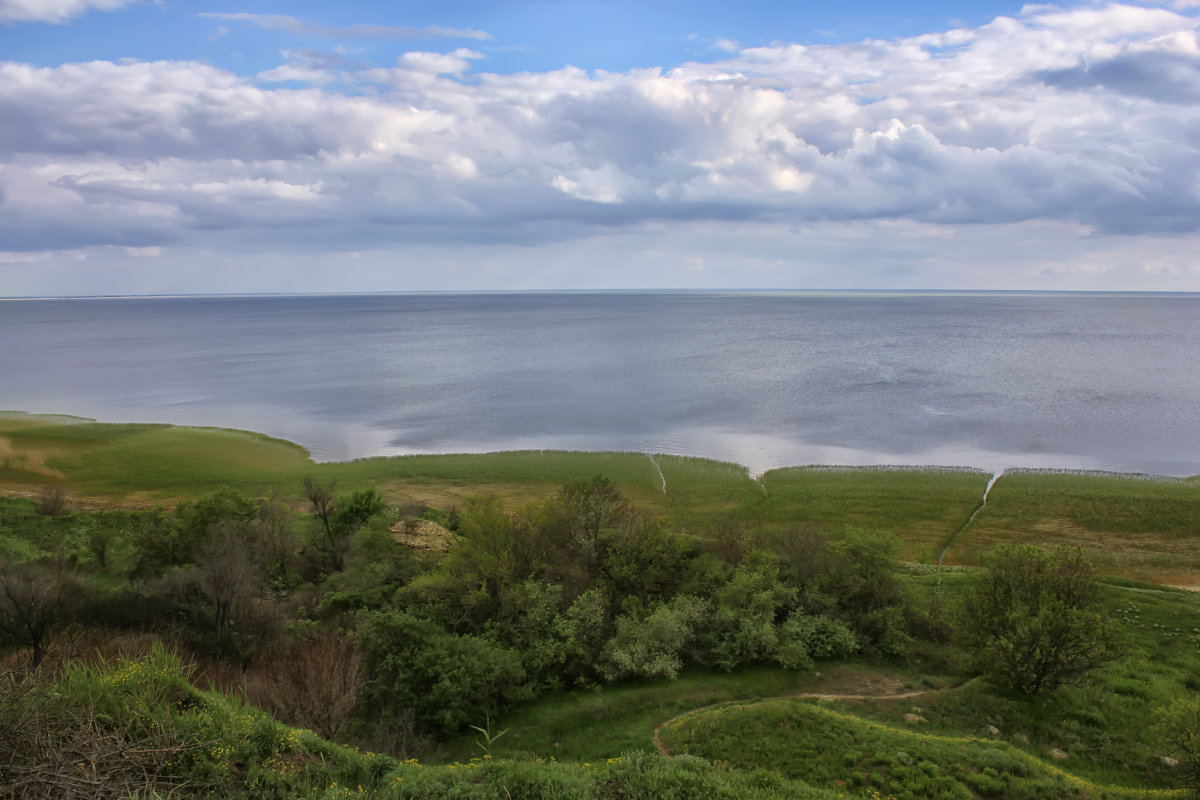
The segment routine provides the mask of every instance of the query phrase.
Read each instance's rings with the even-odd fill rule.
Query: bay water
[[[923,465],[1101,470],[1178,476],[1200,474],[1200,295],[975,293],[599,292],[0,300],[0,408],[130,421],[247,428],[299,442],[321,461],[392,454],[540,449],[624,450],[703,456],[745,464],[753,473],[784,465]]]

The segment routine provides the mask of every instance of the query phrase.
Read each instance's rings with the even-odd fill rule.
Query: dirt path
[[[982,677],[976,677],[956,686],[937,689],[925,689],[901,693],[885,694],[872,693],[862,694],[813,692],[797,692],[750,699],[718,702],[689,710],[657,725],[654,730],[653,741],[658,752],[665,757],[669,758],[673,757],[661,739],[661,730],[690,716],[718,708],[747,704],[779,699],[813,699],[825,701],[846,700],[894,700],[912,698],[935,693],[958,690],[979,681]]]

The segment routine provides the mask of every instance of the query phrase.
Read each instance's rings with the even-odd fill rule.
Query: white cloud
[[[0,22],[34,22],[63,23],[71,19],[82,15],[90,10],[114,11],[139,0],[0,0]]]
[[[279,83],[292,82],[316,84],[330,83],[335,77],[325,70],[302,67],[294,64],[285,64],[278,67],[260,72],[256,77],[257,81],[267,83]]]
[[[715,63],[688,63],[672,69],[589,73],[575,68],[508,75],[475,73],[481,54],[468,49],[408,52],[389,68],[364,68],[339,53],[289,51],[286,63],[247,79],[208,65],[184,62],[67,64],[53,69],[0,62],[0,202],[0,237],[15,252],[103,246],[159,248],[222,240],[246,247],[365,251],[437,243],[543,244],[661,227],[663,237],[688,225],[753,225],[807,242],[818,227],[826,245],[858,253],[855,234],[907,241],[904,259],[929,264],[918,251],[963,237],[1005,246],[981,231],[1034,224],[1090,232],[1071,241],[1151,236],[1179,244],[1200,228],[1200,54],[1196,18],[1161,8],[1111,5],[1070,9],[1033,6],[985,25],[901,39],[834,45],[781,45],[743,49]],[[307,32],[298,20],[220,16]],[[703,278],[718,280],[722,261],[705,255]],[[1149,264],[1177,264],[1168,246]],[[1045,275],[1065,275],[1058,261]],[[662,263],[692,263],[677,255]],[[761,263],[778,265],[773,251]]]
[[[166,252],[166,248],[154,246],[148,247],[126,247],[122,248],[125,253],[134,258],[156,258],[161,256]]]

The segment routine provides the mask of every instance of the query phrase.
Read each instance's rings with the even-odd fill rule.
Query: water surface
[[[552,448],[631,450],[706,456],[747,464],[753,472],[790,464],[909,464],[1096,469],[1175,475],[1200,474],[1200,295],[670,293],[529,293],[0,301],[0,408],[123,420],[249,428],[299,442],[324,461],[385,454]]]

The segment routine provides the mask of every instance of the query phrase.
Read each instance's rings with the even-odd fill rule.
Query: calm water
[[[142,299],[0,302],[0,408],[82,415],[108,421],[154,421],[247,428],[297,441],[325,460],[384,454],[539,448],[617,449],[700,455],[745,463],[755,472],[787,464],[920,464],[1103,469],[1177,475],[1200,474],[1200,296],[1018,295],[627,294],[619,293]]]

